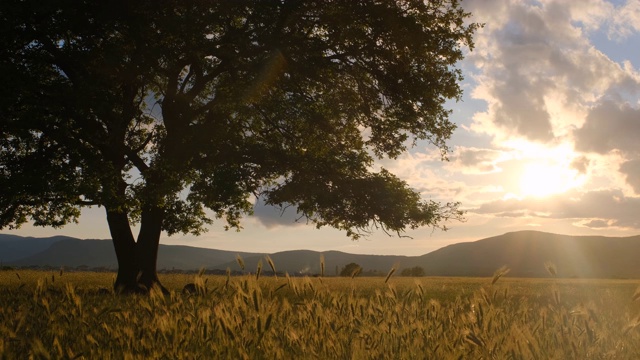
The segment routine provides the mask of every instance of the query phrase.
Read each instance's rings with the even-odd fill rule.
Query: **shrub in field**
[[[340,272],[340,276],[345,277],[352,277],[352,278],[358,275],[362,272],[362,268],[359,264],[355,263],[350,263],[346,265],[345,265]]]

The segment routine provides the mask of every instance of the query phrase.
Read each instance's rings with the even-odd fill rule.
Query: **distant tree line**
[[[403,269],[400,274],[401,276],[410,277],[421,277],[425,276],[425,271],[422,267],[418,266],[415,266],[415,267]]]
[[[344,277],[353,277],[361,275],[366,276],[384,276],[386,273],[375,270],[369,270],[365,271],[359,264],[353,262],[344,266],[339,273],[339,276]],[[401,271],[400,275],[406,277],[422,277],[426,275],[424,268],[418,266],[414,266],[416,267],[406,268]]]

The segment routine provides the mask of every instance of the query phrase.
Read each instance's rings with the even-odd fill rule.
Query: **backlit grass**
[[[640,359],[640,305],[632,299],[637,288],[637,281],[610,280],[516,279],[503,277],[493,283],[491,278],[388,278],[325,278],[258,277],[254,274],[236,277],[197,275],[161,275],[162,282],[172,292],[168,297],[155,290],[148,296],[115,296],[110,291],[115,275],[110,273],[0,271],[0,359],[43,358],[128,359],[167,358],[277,359],[284,358],[317,359],[417,359],[481,359]],[[187,283],[194,283],[198,292],[184,295],[181,288]]]

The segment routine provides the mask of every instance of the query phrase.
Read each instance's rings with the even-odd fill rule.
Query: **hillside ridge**
[[[420,256],[370,255],[353,254],[332,250],[323,252],[308,250],[290,250],[269,254],[279,272],[287,272],[291,274],[320,274],[320,255],[325,257],[325,275],[335,275],[349,262],[358,263],[371,274],[385,274],[393,267],[400,269],[421,266],[429,276],[491,276],[495,270],[505,265],[511,269],[510,276],[519,277],[550,277],[544,263],[554,263],[558,277],[598,278],[640,278],[640,266],[636,259],[640,251],[640,235],[623,237],[589,236],[564,235],[532,230],[515,231],[470,242],[455,243]],[[82,240],[64,236],[45,238],[25,238],[14,235],[0,234],[0,260],[5,265],[26,267],[33,266],[98,268],[117,269],[117,263],[111,240]],[[265,271],[269,270],[264,253],[227,251],[179,245],[167,245],[161,244],[158,257],[158,269],[196,270],[201,268],[253,272],[261,260]],[[246,268],[242,270],[236,259],[237,254],[241,256]]]

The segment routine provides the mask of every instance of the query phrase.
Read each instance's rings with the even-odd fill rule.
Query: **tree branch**
[[[194,85],[184,94],[186,99],[190,102],[203,92],[208,84],[227,70],[227,67],[224,62],[221,62],[214,70],[216,71],[211,71],[205,75],[200,74],[196,78]]]
[[[154,134],[150,133],[141,145],[136,148],[129,150],[133,153],[136,154],[145,149],[146,147],[152,139]]]
[[[142,173],[146,172],[149,168],[149,164],[148,166],[144,161],[134,150],[127,148],[126,147],[126,151],[125,151],[127,159]]]

